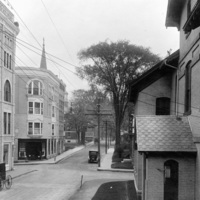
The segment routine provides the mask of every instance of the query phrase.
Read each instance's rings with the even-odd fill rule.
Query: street
[[[98,149],[95,145],[85,148],[79,152],[57,164],[25,165],[17,166],[15,170],[20,170],[24,169],[29,168],[32,172],[17,178],[13,180],[13,184],[10,190],[3,189],[0,193],[0,200],[13,200],[32,199],[36,200],[51,199],[49,200],[69,199],[80,188],[82,184],[92,181],[95,184],[101,184],[109,181],[122,180],[131,180],[131,173],[118,173],[97,171],[97,163],[88,163],[88,153],[89,149]],[[102,149],[102,153],[104,152]]]

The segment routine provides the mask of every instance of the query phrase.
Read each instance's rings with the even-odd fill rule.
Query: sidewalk
[[[112,157],[114,150],[114,148],[112,147],[108,149],[107,154],[105,154],[102,158],[100,165],[97,170],[100,171],[106,171],[121,172],[134,172],[134,170],[132,169],[112,169],[111,166],[112,161]]]
[[[53,157],[47,160],[40,160],[34,161],[30,161],[15,163],[15,165],[31,165],[46,164],[55,164],[71,156],[77,152],[78,152],[83,149],[87,146],[89,146],[93,144],[94,143],[88,143],[86,146],[82,145],[69,150],[62,153],[63,154],[58,155],[55,157]]]

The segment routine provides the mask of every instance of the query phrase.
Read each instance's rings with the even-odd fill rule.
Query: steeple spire
[[[41,60],[40,67],[42,69],[47,69],[46,60],[45,46],[45,41],[43,37],[43,47]]]

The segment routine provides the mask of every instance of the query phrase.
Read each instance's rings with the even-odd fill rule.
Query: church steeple
[[[43,47],[41,60],[40,67],[42,69],[47,69],[46,60],[45,46],[45,41],[43,38]]]

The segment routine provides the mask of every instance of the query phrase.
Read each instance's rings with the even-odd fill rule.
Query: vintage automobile
[[[92,150],[90,151],[89,152],[88,159],[88,163],[98,162],[99,159],[99,155],[98,151]]]

